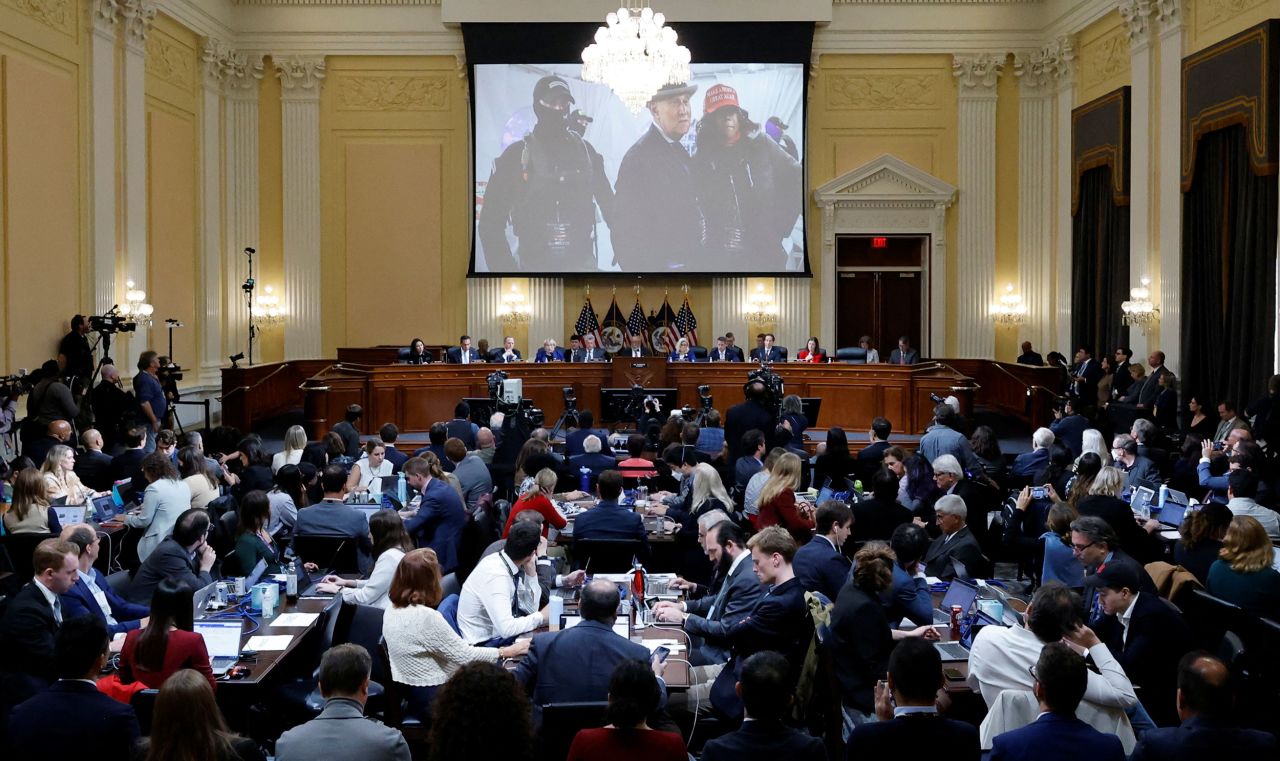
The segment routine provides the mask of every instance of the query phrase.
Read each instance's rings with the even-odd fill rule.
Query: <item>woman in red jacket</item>
[[[759,510],[756,521],[756,528],[761,529],[771,525],[780,525],[791,533],[799,546],[808,542],[815,526],[813,506],[806,501],[796,499],[795,490],[800,484],[801,464],[798,454],[787,452],[778,459],[760,493],[758,500]]]
[[[527,490],[523,492],[511,509],[502,536],[506,537],[515,519],[517,513],[527,510],[535,510],[544,516],[543,535],[547,535],[547,526],[551,525],[560,530],[566,528],[567,520],[550,501],[550,495],[554,493],[558,478],[557,474],[549,468],[543,468],[533,477],[533,482]]]
[[[193,592],[188,585],[171,577],[160,582],[153,595],[150,617],[146,627],[128,632],[121,652],[119,674],[122,683],[142,682],[149,688],[160,688],[171,675],[185,668],[194,669],[203,675],[215,690],[217,686],[203,637],[193,631]]]
[[[815,335],[806,341],[806,348],[797,353],[797,360],[802,362],[823,363],[827,361],[827,354],[820,348],[818,340]]]

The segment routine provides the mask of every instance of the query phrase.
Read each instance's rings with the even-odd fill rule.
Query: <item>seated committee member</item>
[[[512,526],[502,550],[482,558],[463,585],[458,606],[457,621],[463,638],[467,643],[493,646],[510,643],[516,637],[546,624],[546,609],[538,610],[541,593],[536,564],[540,544],[543,540],[539,527],[523,522],[518,522]]]
[[[571,744],[567,757],[568,761],[595,761],[599,759],[658,761],[684,761],[689,758],[683,738],[678,732],[656,731],[647,725],[647,717],[657,710],[661,702],[660,679],[653,673],[666,667],[655,661],[652,670],[640,658],[620,662],[613,670],[607,685],[608,706],[606,713],[608,724],[601,728],[585,728],[578,731]]]
[[[100,538],[96,531],[86,523],[65,527],[60,538],[76,546],[79,551],[79,567],[77,580],[68,591],[60,596],[64,620],[87,615],[104,622],[110,636],[136,629],[146,624],[146,618],[149,612],[147,606],[130,603],[119,596],[111,589],[104,575],[96,571],[94,564],[99,556]]]
[[[991,761],[1074,761],[1079,758],[1094,761],[1125,761],[1124,749],[1118,737],[1100,732],[1077,718],[1076,711],[1086,692],[1089,674],[1084,658],[1063,642],[1051,642],[1044,647],[1035,666],[1033,692],[1038,701],[1040,714],[1032,724],[995,736],[989,757]]]
[[[454,364],[465,364],[480,363],[482,359],[477,349],[472,347],[471,337],[464,334],[459,338],[459,346],[449,348],[446,353],[446,362]]]
[[[714,347],[708,354],[708,360],[715,362],[725,362],[742,361],[741,357],[741,353],[732,348],[727,345],[725,337],[721,336],[716,338]]]
[[[573,536],[576,542],[598,539],[615,540],[635,540],[640,542],[640,551],[643,558],[650,556],[648,538],[641,515],[617,503],[623,488],[622,476],[615,470],[606,470],[600,474],[597,484],[599,501],[594,507],[576,516]]]
[[[104,761],[129,761],[140,732],[133,708],[110,698],[96,688],[95,682],[109,660],[108,637],[105,625],[96,617],[69,618],[57,634],[54,649],[54,663],[58,679],[53,685],[16,707],[8,718],[8,749],[12,757],[32,761],[50,761],[67,757],[69,749],[77,749]]]
[[[1233,759],[1275,758],[1278,743],[1273,735],[1263,731],[1240,728],[1233,723],[1235,703],[1230,670],[1220,659],[1202,651],[1187,654],[1179,663],[1177,677],[1177,708],[1181,723],[1178,727],[1150,729],[1142,736],[1133,750],[1130,761],[1199,761],[1212,758]]]
[[[306,761],[324,757],[358,759],[362,761],[410,761],[411,755],[407,742],[399,730],[371,721],[362,720],[368,698],[372,660],[370,654],[361,646],[348,643],[331,647],[321,658],[318,681],[321,694],[325,701],[323,708],[317,717],[282,734],[276,743],[276,761]]]
[[[945,681],[940,655],[930,642],[917,638],[905,640],[897,645],[888,661],[887,681],[876,684],[874,702],[877,721],[868,721],[853,728],[847,743],[847,758],[858,759],[898,757],[907,758],[924,758],[945,747],[948,758],[975,761],[981,757],[978,730],[971,724],[940,716],[936,706],[937,696]]]
[[[175,524],[172,535],[164,540],[139,568],[124,595],[130,602],[144,605],[149,603],[156,588],[162,580],[172,577],[194,590],[200,589],[214,582],[210,572],[216,560],[216,553],[207,540],[210,529],[210,521],[207,511],[197,508],[192,508],[182,513]]]
[[[558,362],[565,361],[565,357],[563,351],[557,347],[557,343],[554,339],[548,338],[543,342],[543,346],[537,352],[534,359],[535,363]]]
[[[691,349],[690,342],[685,338],[680,338],[673,349],[668,356],[668,361],[675,362],[694,362],[698,361],[696,356],[691,353]]]
[[[145,457],[142,463],[143,474],[148,483],[144,492],[142,504],[138,511],[125,517],[125,523],[128,527],[143,530],[137,549],[139,559],[144,562],[160,543],[171,534],[178,515],[191,507],[191,492],[189,486],[180,479],[177,469],[169,458],[161,454],[155,452]]]
[[[859,338],[858,346],[866,352],[865,357],[866,364],[876,364],[880,362],[880,356],[877,349],[871,346],[871,339],[869,335],[864,335]]]
[[[635,358],[652,356],[652,352],[646,344],[642,335],[636,334],[628,334],[628,343],[618,354],[618,356],[631,357]]]
[[[763,342],[756,348],[751,351],[750,356],[753,361],[760,362],[780,362],[786,360],[780,349],[774,346],[775,336],[771,333],[767,333],[763,335]]]
[[[918,352],[910,346],[910,339],[906,336],[901,336],[898,340],[896,348],[890,353],[889,364],[909,365],[918,362],[919,358]]]
[[[466,508],[461,496],[448,482],[438,460],[430,452],[423,456],[412,458],[406,462],[403,468],[408,484],[420,493],[401,515],[405,522],[405,529],[419,547],[429,547],[434,550],[444,575],[456,570],[463,529],[467,519]]]
[[[822,739],[793,728],[787,724],[794,700],[794,683],[789,662],[779,653],[763,650],[746,659],[735,687],[744,707],[744,720],[737,730],[708,741],[701,756],[702,761],[775,761],[782,758],[791,761],[824,761],[827,757]]]
[[[806,343],[806,347],[796,354],[796,361],[814,363],[821,363],[827,361],[827,353],[820,348],[818,340],[816,336],[810,338]]]
[[[580,594],[580,622],[571,629],[534,635],[529,651],[516,668],[515,676],[528,692],[534,707],[535,727],[541,724],[541,706],[554,703],[601,701],[609,695],[610,678],[620,664],[631,661],[649,664],[651,652],[643,646],[617,635],[613,630],[618,608],[618,586],[610,581],[596,580],[583,587]],[[665,703],[666,693],[665,684],[661,684],[661,703]],[[654,672],[660,675],[662,666],[655,661]]]
[[[9,599],[0,627],[0,652],[5,652],[5,662],[0,665],[0,706],[16,705],[48,685],[56,675],[54,659],[56,634],[64,621],[59,596],[68,592],[78,576],[78,549],[71,543],[55,539],[47,539],[38,544],[33,554],[34,577]]]
[[[432,550],[423,548],[408,553],[396,568],[390,591],[391,606],[384,616],[383,631],[394,680],[410,687],[409,713],[421,718],[429,717],[431,703],[437,690],[464,664],[475,661],[498,662],[505,658],[519,657],[529,649],[528,640],[502,646],[473,646],[462,639],[438,608],[442,598],[441,569]]]
[[[411,342],[406,360],[407,364],[412,364],[419,365],[432,363],[434,360],[431,354],[426,348],[424,341],[419,338],[414,338]]]
[[[510,363],[524,361],[521,353],[515,346],[515,338],[511,336],[505,336],[502,349],[496,349],[490,353],[489,361],[497,363]]]
[[[581,348],[574,348],[568,358],[569,362],[594,362],[603,361],[607,358],[603,350],[596,345],[596,338],[594,334],[588,333],[581,337]]]
[[[341,465],[331,464],[325,468],[321,476],[321,485],[324,497],[320,502],[299,512],[294,533],[295,537],[346,537],[356,541],[359,566],[366,570],[371,563],[372,542],[369,536],[368,521],[362,513],[343,503],[347,490],[348,474]],[[405,464],[407,475],[409,465],[410,461]]]
[[[206,678],[213,689],[217,689],[216,679],[212,672],[205,642],[201,635],[193,631],[193,591],[186,585],[173,579],[165,579],[157,586],[151,602],[151,613],[147,626],[127,633],[120,655],[119,674],[122,683],[142,682],[148,688],[159,689],[170,676],[183,669],[194,669]]]

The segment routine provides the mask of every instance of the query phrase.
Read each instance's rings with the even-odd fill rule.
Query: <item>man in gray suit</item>
[[[466,446],[459,438],[449,438],[444,446],[446,456],[454,465],[453,473],[458,479],[468,513],[474,515],[477,503],[482,496],[493,492],[493,480],[488,468],[477,455],[468,453]]]
[[[693,637],[690,659],[694,665],[707,665],[727,662],[730,652],[725,634],[728,628],[737,623],[751,612],[764,589],[754,571],[743,530],[729,519],[707,529],[706,546],[713,562],[728,563],[728,571],[718,592],[688,602],[659,602],[654,608],[661,622],[683,623],[685,631]]]
[[[140,604],[149,605],[155,589],[164,578],[173,577],[185,582],[194,592],[215,581],[211,571],[217,555],[207,541],[210,525],[208,514],[204,509],[192,508],[185,511],[178,517],[171,536],[162,541],[143,563],[123,596],[129,601]]]
[[[324,654],[320,665],[319,686],[326,703],[318,717],[282,734],[276,745],[276,758],[280,761],[306,760],[320,758],[345,758],[363,761],[411,761],[410,750],[401,732],[363,717],[368,696],[372,659],[363,647],[352,644],[342,644],[332,648]]]

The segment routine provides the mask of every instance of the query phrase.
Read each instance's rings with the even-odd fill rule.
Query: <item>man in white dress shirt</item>
[[[547,607],[537,610],[541,592],[537,575],[536,560],[541,533],[538,527],[525,523],[517,523],[512,525],[504,549],[482,559],[463,585],[458,608],[458,623],[463,639],[473,645],[498,646],[510,643],[517,636],[541,627],[547,620]]]

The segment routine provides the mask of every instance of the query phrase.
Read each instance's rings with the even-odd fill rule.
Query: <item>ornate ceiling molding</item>
[[[294,55],[290,56],[272,56],[277,77],[281,80],[284,91],[305,92],[318,94],[320,86],[326,75],[326,64],[323,56],[309,56]]]
[[[202,51],[205,85],[211,87],[223,87],[228,94],[250,91],[256,95],[258,83],[263,77],[263,57],[238,51],[222,40],[207,38]]]
[[[126,35],[126,43],[145,50],[145,43],[158,9],[158,5],[152,0],[117,0],[120,16],[124,24]]]
[[[1073,72],[1075,55],[1074,44],[1071,38],[1064,36],[1038,50],[1015,53],[1014,64],[1014,74],[1018,78],[1024,93],[1028,95],[1040,95],[1049,93],[1062,81],[1069,80]]]
[[[976,55],[957,55],[953,57],[953,74],[959,83],[961,94],[979,95],[993,93],[1003,69],[1005,58],[1004,54],[983,53]]]

